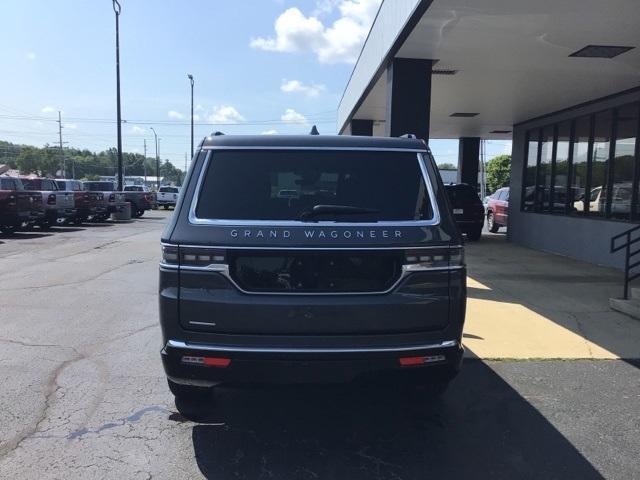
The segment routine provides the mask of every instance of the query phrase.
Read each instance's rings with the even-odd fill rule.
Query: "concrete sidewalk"
[[[533,250],[508,243],[505,236],[485,234],[480,242],[468,242],[466,248],[468,268],[468,302],[464,341],[468,356],[489,359],[640,359],[640,322],[610,309],[609,298],[621,296],[623,272],[543,252]]]

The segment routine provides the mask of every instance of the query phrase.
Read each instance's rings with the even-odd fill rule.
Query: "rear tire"
[[[488,212],[487,217],[487,222],[488,228],[491,233],[496,233],[498,232],[500,227],[495,221],[494,215],[493,212]]]
[[[481,239],[482,233],[482,227],[479,227],[472,230],[467,233],[467,238],[472,241],[478,241]]]
[[[177,399],[189,402],[202,402],[210,399],[213,393],[214,387],[203,387],[180,384],[167,379],[168,385],[171,392]]]
[[[145,210],[144,209],[140,209],[136,211],[136,217],[139,218],[143,216],[145,212]]]

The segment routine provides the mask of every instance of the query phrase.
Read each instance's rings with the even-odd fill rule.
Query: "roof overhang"
[[[385,123],[387,103],[386,67],[394,57],[435,60],[434,70],[442,72],[432,75],[431,117],[430,138],[481,137],[491,139],[511,138],[509,133],[514,125],[542,115],[640,86],[640,1],[633,0],[509,0],[384,0],[346,88],[338,110],[338,123],[341,133],[348,133],[350,119],[371,119],[379,126]],[[612,58],[590,58],[571,56],[588,45],[635,47]],[[478,112],[475,117],[450,117],[454,112]]]

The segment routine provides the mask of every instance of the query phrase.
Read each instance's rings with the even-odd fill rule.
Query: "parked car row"
[[[493,233],[499,232],[499,228],[507,226],[508,212],[509,187],[501,188],[486,198],[486,205],[481,201],[474,187],[467,184],[449,184],[445,185],[453,215],[460,232],[466,235],[469,240],[475,241],[480,240],[486,216],[488,230]]]
[[[127,202],[131,205],[132,216],[141,217],[147,209],[157,208],[155,193],[143,190],[139,191],[117,191],[113,182],[85,181],[62,179],[14,177],[0,177],[0,231],[8,233],[37,226],[43,229],[47,229],[55,225],[73,224],[78,225],[88,221],[95,222],[102,222],[109,218],[111,214],[121,212],[127,207]]]

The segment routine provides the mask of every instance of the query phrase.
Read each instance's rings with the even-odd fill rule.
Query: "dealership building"
[[[341,134],[399,136],[409,132],[425,139],[459,139],[458,182],[475,183],[478,175],[481,139],[513,140],[508,238],[519,244],[601,264],[622,267],[625,256],[610,254],[610,238],[640,222],[640,0],[384,0],[348,83],[339,106],[338,125]]]

